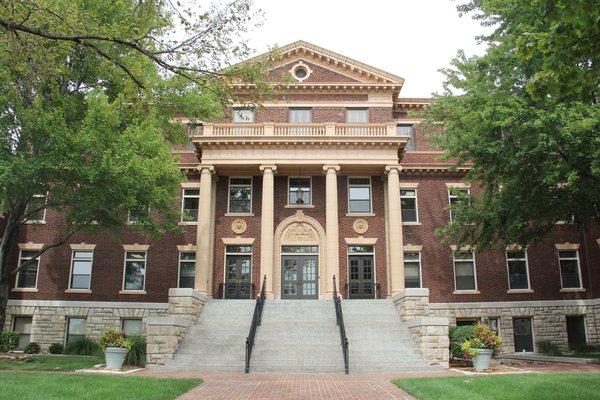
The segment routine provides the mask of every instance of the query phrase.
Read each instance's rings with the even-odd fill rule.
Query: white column
[[[335,275],[338,281],[338,287],[339,285],[339,233],[338,210],[337,175],[340,165],[324,165],[323,168],[326,174],[326,261],[327,297],[333,297],[333,276]]]
[[[262,284],[263,277],[267,276],[267,282],[265,290],[267,297],[273,297],[274,255],[274,177],[277,167],[274,165],[261,165],[260,168],[263,174],[262,189],[261,229],[260,284]]]
[[[214,212],[212,205],[212,176],[215,168],[211,165],[199,165],[198,168],[201,174],[200,181],[200,188],[199,207],[197,228],[196,249],[195,290],[204,294],[209,295],[209,275],[211,268],[211,252],[210,248],[211,240],[211,219]]]
[[[399,175],[401,168],[399,165],[391,165],[386,167],[388,179],[387,185],[388,199],[388,215],[389,249],[389,258],[391,287],[392,295],[404,290],[404,273],[403,250],[403,244],[402,223]]]

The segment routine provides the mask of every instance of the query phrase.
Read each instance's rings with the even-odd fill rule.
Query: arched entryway
[[[281,222],[275,231],[273,272],[274,294],[276,298],[295,298],[300,299],[323,298],[326,290],[326,280],[325,232],[321,224],[313,218],[306,215],[299,209],[294,215],[287,218]],[[287,290],[283,290],[284,284]]]

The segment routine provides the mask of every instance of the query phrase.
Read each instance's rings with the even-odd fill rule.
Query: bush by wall
[[[25,346],[24,351],[25,354],[36,354],[40,353],[41,349],[40,345],[36,342],[30,342]]]
[[[558,345],[552,342],[548,341],[537,341],[536,344],[538,352],[544,355],[553,356],[560,356],[563,354],[562,353]]]
[[[75,340],[71,342],[66,345],[64,350],[64,354],[77,355],[97,355],[102,354],[102,349],[98,343],[87,338],[80,338],[82,339]]]
[[[19,334],[16,332],[0,332],[0,352],[8,352],[17,348],[19,341]]]
[[[125,364],[140,367],[144,367],[146,362],[146,342],[145,338],[138,336],[131,336],[127,338],[131,342],[131,347],[126,355]]]
[[[475,338],[474,327],[473,325],[465,325],[467,326],[452,327],[449,332],[450,346],[450,352],[454,358],[462,358],[463,352],[461,349],[461,345],[465,342],[471,339]]]
[[[49,353],[52,354],[62,354],[64,350],[64,346],[60,343],[54,343],[49,346]]]

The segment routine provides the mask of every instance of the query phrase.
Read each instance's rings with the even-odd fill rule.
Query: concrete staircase
[[[441,366],[432,366],[425,362],[415,341],[412,337],[407,326],[402,323],[399,315],[391,299],[379,299],[377,300],[342,300],[342,306],[347,336],[349,340],[350,373],[371,372],[393,372],[410,371],[441,370]]]
[[[251,371],[256,372],[339,372],[343,373],[344,369],[339,331],[335,319],[335,308],[332,300],[267,300],[263,312],[262,324],[259,328],[251,361]]]
[[[165,365],[153,367],[154,369],[168,371],[199,371],[222,372],[244,372],[245,356],[245,341],[249,331],[256,300],[209,300],[204,306],[199,319],[184,338],[173,360],[169,360]]]

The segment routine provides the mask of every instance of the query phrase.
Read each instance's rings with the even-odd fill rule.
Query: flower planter
[[[488,349],[478,349],[478,355],[472,358],[474,368],[476,372],[482,372],[490,367],[491,358],[494,350]]]
[[[128,348],[110,347],[105,348],[106,369],[117,370],[121,370],[126,356],[128,352]]]

